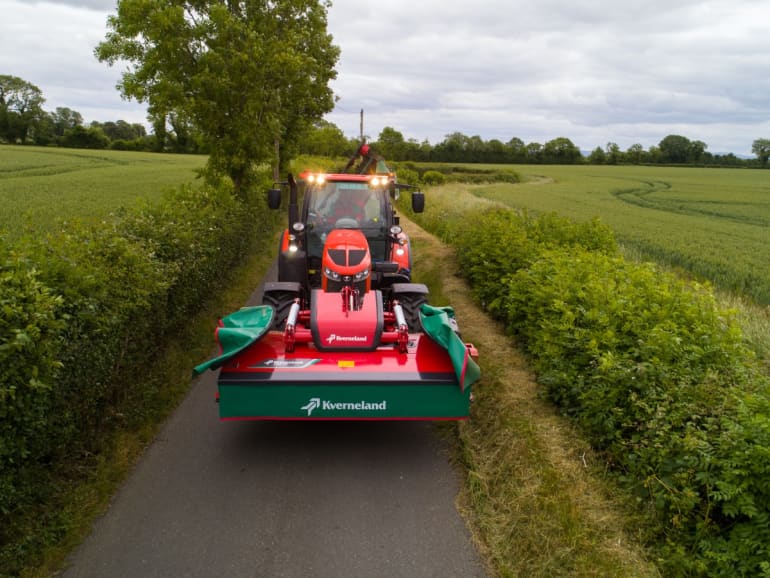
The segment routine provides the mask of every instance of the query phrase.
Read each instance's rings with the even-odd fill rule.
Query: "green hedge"
[[[534,218],[505,209],[494,209],[454,218],[444,217],[436,229],[456,242],[461,267],[482,302],[530,354],[545,395],[583,428],[595,447],[602,451],[619,480],[655,511],[659,526],[657,547],[666,575],[770,576],[770,385],[743,344],[741,333],[729,314],[719,310],[709,289],[684,282],[649,265],[630,263],[618,256],[610,230],[596,221],[579,225],[551,214]]]
[[[48,503],[63,475],[86,456],[95,455],[109,432],[132,425],[125,421],[133,414],[139,422],[149,409],[142,407],[145,397],[152,398],[154,393],[140,390],[149,385],[137,377],[156,357],[165,337],[177,331],[204,303],[238,261],[272,230],[275,216],[267,210],[263,199],[248,204],[237,200],[226,187],[196,189],[184,187],[166,196],[161,203],[133,211],[122,211],[111,220],[94,225],[68,223],[45,238],[23,238],[12,247],[0,246],[0,413],[0,512],[5,517],[0,529],[0,568],[12,568],[20,550],[38,547],[19,534],[31,512],[39,513],[39,505]]]
[[[31,458],[49,453],[50,440],[46,439],[47,422],[51,412],[51,392],[54,380],[61,370],[59,355],[63,328],[62,309],[63,300],[41,282],[37,271],[16,255],[6,253],[0,264],[0,515],[7,516],[17,503],[29,499],[29,487],[34,481],[34,471],[29,467]]]

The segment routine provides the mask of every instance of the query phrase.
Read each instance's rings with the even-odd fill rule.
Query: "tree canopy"
[[[762,165],[763,166],[767,165],[768,161],[768,158],[770,158],[770,139],[759,138],[753,141],[752,146],[752,153],[755,154]]]
[[[18,77],[7,75],[0,75],[0,137],[10,142],[24,142],[30,133],[45,115],[42,106],[45,100],[40,89],[35,85]]]
[[[107,38],[94,50],[99,60],[111,64],[122,60],[131,63],[118,86],[123,96],[148,103],[150,116],[163,120],[173,113],[178,118],[189,120],[200,133],[210,152],[208,168],[211,175],[229,175],[238,191],[247,183],[254,165],[275,160],[276,143],[290,150],[304,131],[333,108],[334,98],[328,83],[335,78],[339,50],[326,30],[328,2],[305,0],[207,0],[120,0],[116,14],[109,17]]]

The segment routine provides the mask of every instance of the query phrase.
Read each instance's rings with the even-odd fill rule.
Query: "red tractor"
[[[287,184],[289,188],[289,227],[283,232],[278,259],[278,282],[266,283],[263,302],[276,310],[275,325],[281,327],[295,299],[306,309],[313,289],[321,289],[325,292],[338,292],[347,287],[358,303],[370,290],[381,291],[384,306],[387,310],[393,300],[399,300],[410,329],[419,330],[419,308],[428,299],[426,285],[411,283],[411,249],[408,237],[401,229],[392,201],[398,198],[400,191],[411,187],[397,183],[394,174],[303,174],[304,193],[301,211],[298,202],[298,184],[290,175]],[[412,209],[418,213],[424,209],[424,193],[412,190]],[[282,193],[279,188],[269,191],[269,206],[275,210],[280,207]]]
[[[479,376],[474,347],[461,341],[452,309],[427,306],[428,287],[411,281],[411,248],[392,203],[404,189],[411,191],[412,209],[419,214],[424,208],[424,194],[398,182],[381,160],[362,147],[363,158],[358,173],[303,174],[299,184],[290,174],[285,184],[289,190],[289,226],[282,234],[278,258],[278,281],[265,283],[263,305],[244,309],[223,319],[217,333],[223,354],[197,367],[195,372],[222,367],[218,380],[221,419],[462,419],[468,415],[472,384]],[[269,207],[279,209],[283,192],[277,187],[268,192]],[[301,210],[299,204],[299,185],[304,186]]]

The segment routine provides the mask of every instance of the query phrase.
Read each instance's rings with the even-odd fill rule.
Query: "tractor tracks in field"
[[[666,181],[653,180],[645,181],[634,180],[637,186],[630,188],[611,191],[612,196],[625,203],[639,207],[669,213],[712,218],[721,221],[727,221],[745,225],[764,227],[768,226],[768,219],[763,215],[738,215],[719,209],[725,204],[720,201],[699,201],[680,199],[669,199],[657,195],[672,190],[672,184]],[[743,203],[731,202],[731,206],[741,205]],[[750,202],[743,205],[751,206]]]

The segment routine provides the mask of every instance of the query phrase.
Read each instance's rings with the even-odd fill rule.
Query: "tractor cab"
[[[357,231],[366,246],[371,263],[368,273],[367,286],[373,289],[387,291],[395,283],[411,283],[411,257],[408,237],[401,229],[393,203],[402,189],[412,189],[407,185],[398,184],[393,174],[365,174],[303,173],[297,182],[289,175],[289,226],[283,233],[279,255],[278,280],[283,283],[299,283],[303,295],[309,295],[312,289],[339,286],[334,278],[330,284],[324,261],[325,256],[340,254],[341,249],[331,245],[346,236],[332,235],[336,231]],[[425,206],[423,192],[412,191],[412,207],[415,212],[421,212]],[[281,189],[271,189],[268,199],[270,207],[276,209],[280,207]],[[301,209],[299,204],[300,190],[302,201]]]
[[[335,175],[309,175],[306,184],[301,220],[306,223],[306,231],[308,258],[317,259],[322,256],[324,244],[330,232],[336,229],[359,229],[370,243],[370,251],[376,261],[388,260],[386,240],[390,229],[397,222],[388,198],[387,181],[383,179],[377,179],[377,184],[372,185],[372,179],[356,175],[356,179],[337,180]]]

